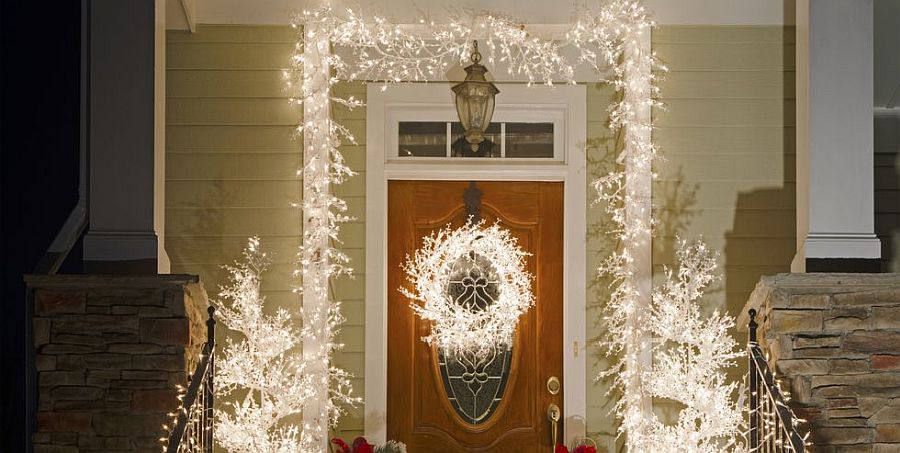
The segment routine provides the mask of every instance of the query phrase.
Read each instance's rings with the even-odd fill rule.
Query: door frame
[[[391,160],[385,151],[389,128],[386,120],[389,106],[415,104],[444,105],[455,114],[450,90],[446,83],[396,85],[384,92],[379,85],[367,84],[366,147],[365,336],[365,386],[364,433],[369,440],[378,443],[386,441],[387,378],[387,185],[389,180],[454,180],[564,182],[564,202],[563,363],[563,398],[564,442],[584,436],[586,419],[586,233],[587,188],[585,150],[586,138],[586,86],[580,85],[527,87],[523,84],[498,84],[502,94],[498,101],[520,100],[528,102],[501,102],[498,106],[530,105],[565,106],[564,161],[549,161],[545,163],[465,160],[457,161],[413,161]]]

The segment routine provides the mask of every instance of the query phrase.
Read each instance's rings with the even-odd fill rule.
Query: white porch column
[[[874,233],[873,62],[873,0],[797,0],[797,79],[797,253],[792,264],[792,271],[826,270],[830,267],[855,266],[847,262],[868,263],[862,267],[870,267],[880,255],[879,241]]]
[[[88,76],[86,97],[88,117],[86,123],[89,160],[89,229],[84,241],[84,259],[86,273],[169,273],[169,261],[163,246],[164,207],[165,13],[165,0],[88,0]]]
[[[318,207],[321,203],[315,190],[305,190],[309,181],[304,181],[303,212],[304,244],[315,252],[310,254],[318,258],[309,263],[303,279],[303,296],[302,301],[305,323],[311,323],[315,338],[304,337],[303,352],[306,359],[309,373],[320,378],[316,391],[304,409],[303,414],[304,431],[312,436],[315,444],[312,451],[326,453],[329,449],[329,419],[325,415],[329,396],[328,361],[328,343],[333,340],[326,315],[330,304],[327,291],[321,290],[328,285],[326,269],[330,264],[325,250],[329,247],[329,238],[325,236],[312,240],[306,238],[306,228],[327,223],[327,214],[318,209],[309,210],[308,206]],[[315,32],[319,24],[305,24],[303,92],[306,96],[303,105],[303,139],[304,179],[313,177],[314,167],[319,168],[331,161],[329,122],[331,116],[330,103],[331,92],[328,88],[330,44],[327,34]],[[332,187],[327,181],[323,190],[327,193]]]

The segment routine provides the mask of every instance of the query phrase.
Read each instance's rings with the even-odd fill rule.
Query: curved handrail
[[[749,326],[748,359],[749,363],[749,447],[749,452],[796,452],[801,453],[805,451],[804,440],[795,427],[798,419],[789,406],[780,389],[757,341],[757,331],[758,325],[755,319],[757,314],[756,309],[750,309],[749,314],[750,319]]]
[[[207,321],[207,340],[202,349],[200,361],[191,377],[190,383],[182,402],[182,406],[178,414],[177,420],[169,436],[166,453],[197,452],[211,453],[213,448],[213,410],[214,388],[214,365],[215,339],[214,335],[215,321],[213,316],[215,309],[211,305],[208,309],[209,317]]]

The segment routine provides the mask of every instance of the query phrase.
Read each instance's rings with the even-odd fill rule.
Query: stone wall
[[[159,438],[166,435],[161,426],[169,420],[166,414],[177,409],[176,385],[186,385],[206,338],[207,296],[197,277],[184,275],[141,276],[32,276],[26,278],[33,303],[34,366],[36,378],[37,408],[33,440],[35,453],[104,452],[160,452]]]
[[[801,430],[810,432],[811,452],[900,452],[900,274],[812,274],[783,274],[763,278],[756,287],[739,321],[740,325],[746,326],[747,309],[757,308],[760,345],[769,353],[771,365],[781,380],[783,389],[790,390],[793,409],[799,417],[807,420]]]

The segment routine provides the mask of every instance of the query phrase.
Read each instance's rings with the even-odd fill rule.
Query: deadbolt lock
[[[561,386],[559,378],[555,376],[551,376],[546,383],[548,392],[552,395],[555,395],[559,393]]]

